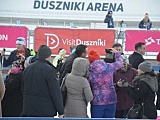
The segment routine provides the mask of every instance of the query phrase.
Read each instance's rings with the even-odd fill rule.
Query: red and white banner
[[[134,51],[135,49],[135,44],[139,42],[144,42],[146,46],[146,51],[149,52],[159,52],[160,50],[160,31],[156,30],[126,30],[126,43],[125,50],[128,51]]]
[[[27,47],[28,33],[28,28],[24,27],[10,26],[0,26],[0,48],[16,48],[16,39],[19,37],[24,37],[26,41],[26,45]]]
[[[60,48],[62,48],[66,49],[68,56],[70,53],[70,47],[75,45],[82,44],[87,45],[89,50],[96,50],[101,55],[105,55],[105,48],[110,48],[114,44],[115,38],[115,30],[105,30],[81,29],[75,29],[57,28],[36,28],[35,33],[35,38],[34,49],[37,51],[40,45],[43,44],[47,45],[52,49],[52,53],[57,55],[59,47]]]

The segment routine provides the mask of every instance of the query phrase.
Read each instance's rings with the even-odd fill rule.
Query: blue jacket
[[[114,28],[114,25],[113,18],[107,14],[105,19],[104,22],[104,23],[108,23],[108,28]]]

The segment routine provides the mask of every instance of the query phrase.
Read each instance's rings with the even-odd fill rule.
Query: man
[[[108,13],[105,18],[104,23],[108,23],[108,28],[114,28],[114,24],[112,14],[113,16],[113,12],[112,11],[108,11]]]
[[[157,56],[157,60],[159,68],[159,72],[157,73],[158,87],[158,92],[155,94],[157,94],[157,98],[156,103],[157,110],[160,110],[160,51]]]
[[[123,54],[122,45],[119,43],[115,43],[112,47],[113,49],[114,47],[117,51],[121,53],[122,56]]]
[[[141,42],[139,42],[135,44],[135,49],[134,53],[129,56],[129,62],[132,66],[133,68],[138,69],[138,65],[143,62],[145,61],[142,55],[144,55],[146,50],[145,45],[145,43]]]
[[[71,72],[72,66],[74,59],[78,57],[82,57],[85,58],[86,57],[88,53],[88,49],[86,45],[81,44],[76,47],[76,51],[67,58],[64,63],[62,67],[61,66],[60,77],[60,84],[62,80],[64,78],[66,74]]]
[[[124,89],[117,86],[117,82],[121,79],[121,80],[125,80],[126,81],[132,85],[132,80],[136,77],[137,73],[137,70],[133,68],[132,67],[128,62],[128,60],[126,56],[123,56],[123,65],[120,69],[115,72],[114,71],[114,76],[113,78],[115,86],[117,97],[116,111],[115,118],[126,118],[126,116],[129,110],[132,106],[134,101],[128,96]]]
[[[36,61],[28,66],[24,71],[23,76],[23,105],[22,116],[25,117],[53,117],[57,115],[57,111],[59,115],[59,117],[63,117],[64,112],[62,96],[61,94],[59,82],[56,70],[56,68],[50,63],[51,59],[51,54],[52,54],[51,50],[48,46],[44,45],[41,45],[38,50],[38,57]]]
[[[107,50],[106,53],[106,58],[105,56],[104,60],[106,63],[110,63],[115,62],[114,55],[112,52],[107,53]],[[120,43],[117,43],[113,44],[112,48],[116,49],[122,56],[123,54],[122,45]],[[108,56],[110,56],[114,59],[112,59],[109,57]],[[109,55],[109,54],[110,54],[111,55]]]

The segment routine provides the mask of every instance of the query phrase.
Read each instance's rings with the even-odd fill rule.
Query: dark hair
[[[3,49],[4,53],[6,50],[4,47]]]
[[[144,45],[146,44],[143,42],[139,42],[135,44],[135,50],[138,50],[138,48],[141,48],[143,44]]]
[[[63,49],[64,48],[59,48],[58,53]]]
[[[122,45],[120,43],[117,43],[113,44],[112,48],[117,47],[121,47],[122,49]]]
[[[76,47],[76,51],[75,52],[78,56],[79,57],[84,53],[87,51],[85,49],[88,47],[85,45],[81,44]]]

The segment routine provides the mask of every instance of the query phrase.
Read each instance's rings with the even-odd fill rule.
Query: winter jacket
[[[2,117],[2,113],[1,102],[4,96],[5,90],[4,81],[3,83],[2,73],[0,73],[0,117]]]
[[[17,52],[19,51],[15,50],[13,51],[12,51],[8,58],[9,59],[6,59],[4,66],[5,67],[11,66],[10,65],[14,62],[12,61],[16,61],[18,59],[17,56],[18,53]],[[28,58],[30,55],[30,51],[27,47],[25,50],[25,58]],[[24,67],[24,62],[23,65]]]
[[[130,98],[123,88],[117,86],[117,82],[121,79],[122,80],[127,80],[128,83],[132,85],[132,80],[136,77],[137,73],[137,70],[133,68],[132,68],[130,64],[128,64],[128,68],[127,71],[122,71],[124,70],[120,69],[114,72],[114,79],[115,87],[117,95],[117,99],[116,110],[128,110],[132,107],[134,100]]]
[[[22,78],[22,71],[17,72],[19,73],[10,73],[10,74],[6,76],[6,80],[4,81],[6,90],[5,89],[5,94],[3,99],[2,102],[2,116],[5,117],[19,117],[21,115],[22,109],[23,103],[22,105],[23,99],[21,86]]]
[[[72,67],[72,66],[74,59],[78,57],[76,53],[74,53],[70,55],[65,61],[61,68],[60,73],[60,78],[59,76],[60,80],[60,85],[63,78],[64,78],[67,73],[71,73]]]
[[[57,115],[57,111],[60,115],[64,114],[63,102],[61,93],[60,88],[59,81],[57,75],[56,68],[49,62],[43,59],[38,58],[35,62],[30,65],[24,70],[23,77],[23,105],[22,116],[37,117],[53,117]]]
[[[144,20],[142,20],[141,22],[140,20],[139,27],[140,28],[147,28],[149,30],[152,26],[152,22],[144,22]]]
[[[158,83],[156,77],[151,77],[150,75],[146,74],[142,74],[138,76],[132,81],[138,82],[137,83],[137,87],[133,87],[129,86],[125,88],[125,90],[130,97],[135,100],[135,103],[141,103],[145,104],[143,106],[143,115],[147,117],[149,119],[156,119],[157,115],[157,111],[156,107],[154,103],[155,99],[155,94],[158,90]]]
[[[105,63],[104,61],[100,60],[96,60],[90,64],[89,73],[89,81],[91,86],[92,92],[94,97],[92,102],[90,103],[93,105],[100,105],[115,104],[117,102],[117,98],[113,81],[113,74],[114,72],[122,67],[122,63],[123,64],[121,55],[119,53],[115,53],[115,58],[116,62],[112,63]]]
[[[83,58],[76,58],[73,63],[72,69],[71,73],[67,75],[67,78],[65,83],[67,90],[67,96],[65,108],[65,115],[63,116],[68,117],[83,118],[87,118],[87,103],[91,101],[93,98],[92,92],[89,84],[88,80],[84,77],[87,72],[89,68],[89,61],[87,59]]]
[[[112,16],[106,15],[104,22],[104,23],[108,23],[108,28],[114,28],[114,24]]]
[[[133,68],[138,69],[139,64],[145,61],[143,57],[140,53],[136,52],[134,52],[134,53],[130,55],[128,59],[129,59],[129,63],[131,64]]]

